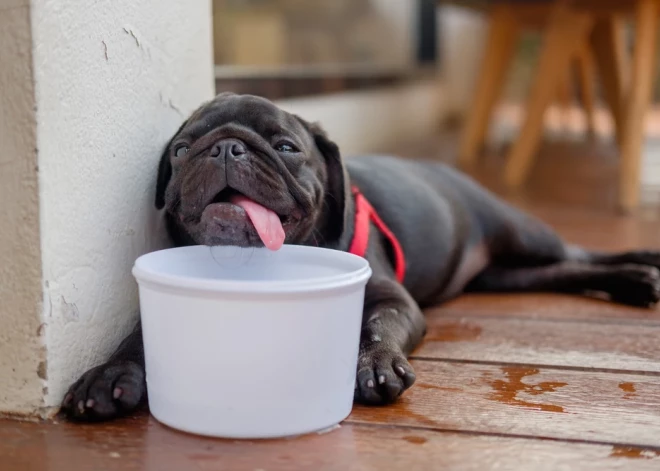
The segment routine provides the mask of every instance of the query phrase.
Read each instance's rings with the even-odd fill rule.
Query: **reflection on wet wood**
[[[623,382],[619,384],[619,388],[623,391],[624,391],[623,399],[627,400],[633,398],[637,396],[636,392],[636,388],[634,384],[635,383],[627,382]]]
[[[631,446],[613,446],[610,456],[614,458],[620,458],[639,459],[652,460],[656,458],[660,457],[660,451]]]
[[[434,329],[429,329],[424,339],[427,342],[433,341],[442,342],[456,342],[471,341],[479,339],[482,331],[482,327],[479,324],[467,322],[461,320],[461,321],[452,322],[450,321],[443,323],[442,328]]]
[[[365,423],[402,426],[412,426],[442,430],[457,430],[474,433],[493,433],[511,435],[605,442],[642,447],[660,447],[660,378],[652,376],[547,368],[537,368],[434,361],[414,360],[413,364],[422,387],[413,386],[395,405],[379,408],[357,407],[349,418],[350,423]],[[635,396],[624,398],[620,383],[634,383]],[[437,390],[427,385],[443,388]]]
[[[552,404],[541,404],[523,400],[518,397],[519,393],[535,396],[550,392],[555,392],[557,389],[567,385],[567,383],[556,381],[541,382],[536,384],[530,384],[523,382],[523,378],[539,374],[540,370],[536,368],[503,367],[502,370],[507,380],[496,379],[490,383],[494,391],[489,397],[503,403],[531,409],[552,412],[565,412],[564,407]]]

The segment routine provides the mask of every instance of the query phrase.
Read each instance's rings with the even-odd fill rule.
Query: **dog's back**
[[[541,250],[545,245],[552,254],[563,249],[563,243],[545,224],[504,202],[466,175],[440,162],[405,159],[390,156],[372,155],[345,159],[351,181],[357,185],[400,241],[408,259],[409,275],[406,279],[406,286],[420,304],[435,303],[439,297],[452,296],[454,291],[461,289],[497,256],[500,247],[509,252],[505,246],[517,243],[514,239],[522,233],[535,238],[534,246]]]

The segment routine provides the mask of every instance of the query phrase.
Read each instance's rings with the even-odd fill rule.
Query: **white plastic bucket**
[[[149,406],[154,417],[168,426],[196,434],[233,438],[265,438],[295,435],[321,430],[339,423],[349,415],[352,409],[365,286],[372,273],[366,259],[343,252],[311,247],[286,245],[275,253],[264,249],[195,246],[163,250],[144,255],[136,260],[133,273],[138,282],[145,353]]]

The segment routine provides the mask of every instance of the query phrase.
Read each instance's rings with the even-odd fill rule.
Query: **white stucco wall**
[[[30,13],[29,0],[1,0],[0,5],[0,398],[0,412],[22,415],[37,415],[43,405],[44,369],[45,353],[41,326],[41,263],[39,245],[38,197],[34,91],[32,77]]]
[[[212,65],[211,0],[182,1],[178,0],[107,0],[91,3],[72,0],[32,0],[34,78],[36,86],[41,237],[48,386],[45,406],[57,405],[69,384],[87,368],[104,359],[134,324],[138,307],[136,286],[130,271],[136,256],[163,245],[162,231],[158,229],[153,205],[156,168],[163,146],[187,114],[214,94]]]
[[[330,138],[338,144],[344,156],[367,153],[395,148],[403,142],[412,142],[426,138],[435,134],[441,121],[445,116],[447,95],[442,86],[432,79],[427,79],[408,84],[365,91],[352,91],[328,95],[287,99],[278,101],[277,105],[289,112],[297,114],[309,121],[318,121],[325,130]]]

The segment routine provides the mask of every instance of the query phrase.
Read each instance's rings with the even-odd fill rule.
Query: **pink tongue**
[[[281,248],[284,242],[285,237],[285,233],[278,215],[272,211],[244,196],[240,196],[236,195],[231,197],[230,202],[244,209],[249,217],[264,245],[271,250],[277,250]]]

